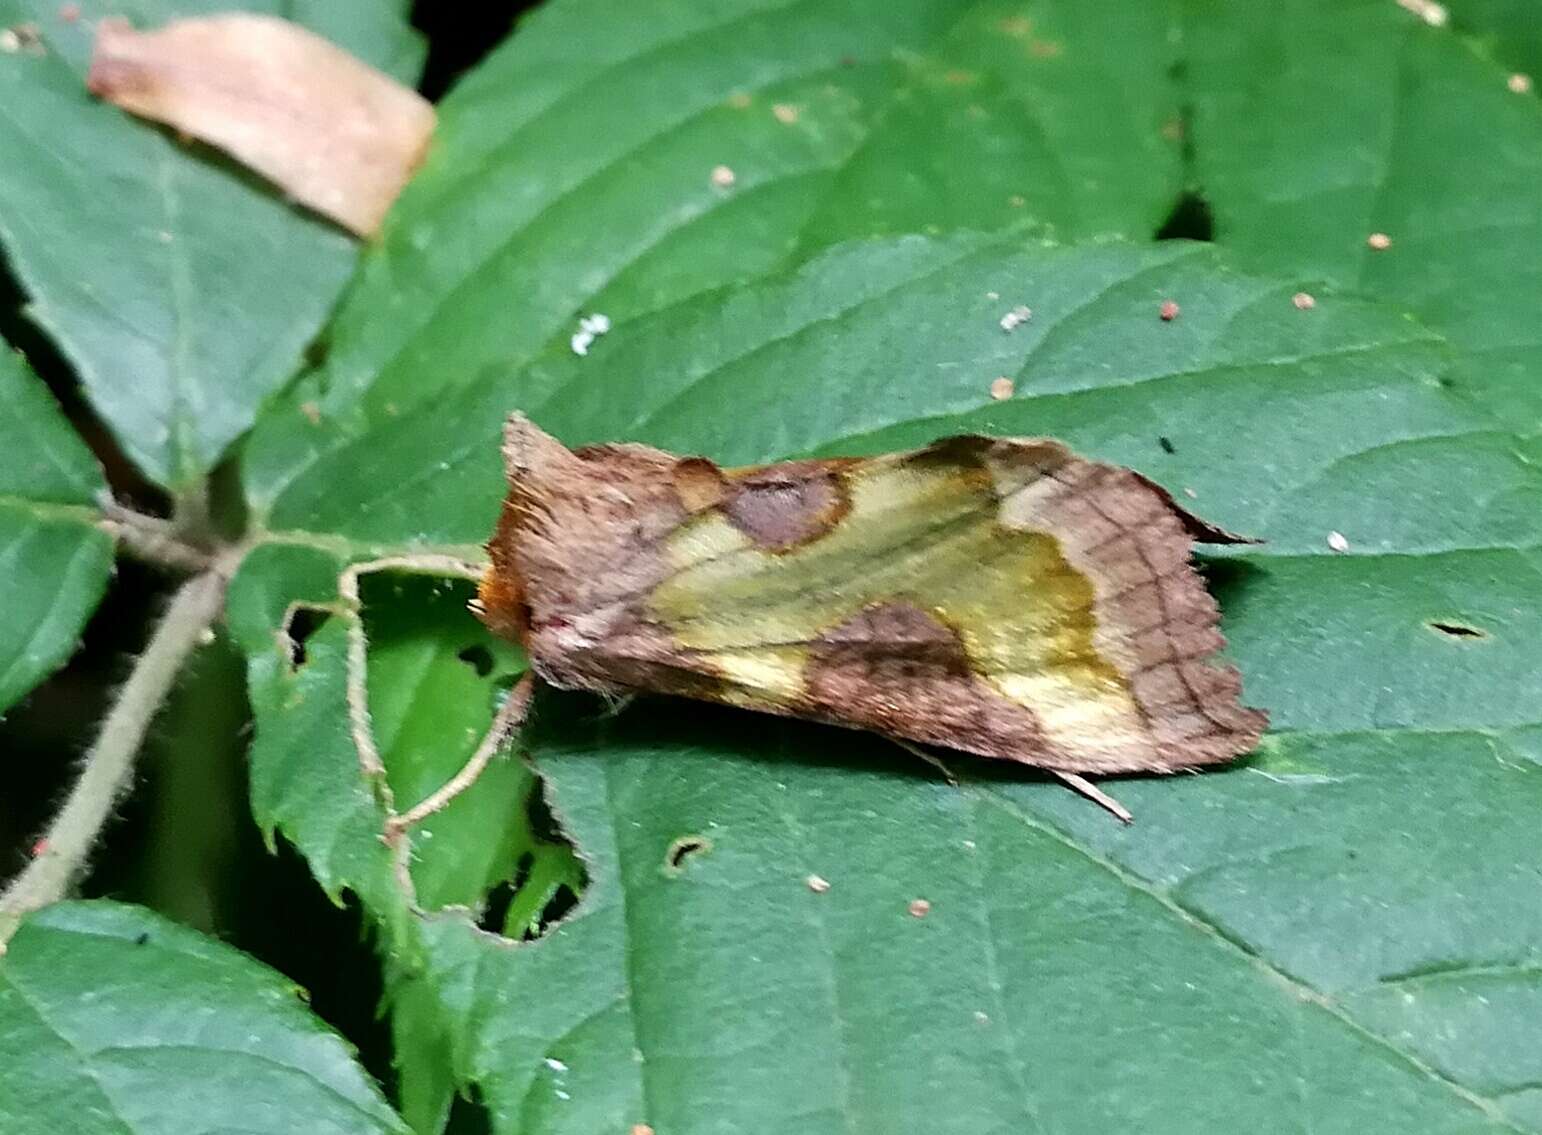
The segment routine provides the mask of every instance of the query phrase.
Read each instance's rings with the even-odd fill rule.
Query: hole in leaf
[[[1447,621],[1430,621],[1426,624],[1430,629],[1447,636],[1457,638],[1468,638],[1485,639],[1489,637],[1488,633],[1478,628],[1459,623]]]
[[[324,610],[305,606],[295,605],[288,611],[281,629],[282,640],[286,646],[291,671],[301,669],[308,661],[305,643],[326,621],[329,616]]]
[[[521,857],[513,878],[499,883],[486,895],[482,914],[477,924],[483,931],[502,934],[515,895],[528,879],[532,857],[528,853]]]
[[[453,1100],[444,1130],[444,1135],[491,1135],[493,1129],[491,1115],[482,1098],[478,1088],[474,1083],[466,1090],[466,1094],[457,1094]]]
[[[708,838],[699,834],[691,834],[680,837],[673,841],[666,853],[664,864],[664,869],[667,874],[678,875],[683,871],[686,860],[695,855],[706,853],[711,850],[712,844]]]
[[[1210,206],[1200,193],[1194,190],[1185,190],[1179,197],[1167,218],[1153,236],[1157,241],[1179,239],[1208,242],[1214,240],[1214,221]]]
[[[478,676],[484,678],[491,674],[494,667],[494,659],[491,652],[484,644],[473,644],[461,650],[457,655],[458,659],[471,666]]]
[[[521,855],[511,876],[488,892],[478,924],[482,930],[517,941],[541,937],[570,913],[589,884],[587,870],[546,804],[543,781],[536,779],[526,803],[528,830],[526,846],[532,848]]]

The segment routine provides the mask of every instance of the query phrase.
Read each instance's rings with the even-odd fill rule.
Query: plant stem
[[[119,796],[131,784],[134,760],[150,724],[170,690],[185,660],[203,640],[221,610],[229,569],[223,564],[187,581],[180,588],[117,697],[85,759],[84,768],[61,811],[55,817],[32,862],[0,896],[0,953],[25,914],[63,898],[82,870],[99,833]]]
[[[206,550],[185,541],[182,530],[173,522],[140,514],[109,499],[103,502],[103,516],[98,525],[117,540],[122,549],[139,560],[173,570],[196,572],[208,570],[212,557]]]

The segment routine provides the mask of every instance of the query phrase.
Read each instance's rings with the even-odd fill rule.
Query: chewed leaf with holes
[[[53,0],[0,0],[0,27],[31,26],[38,48],[0,54],[0,151],[11,157],[0,185],[0,244],[29,300],[28,313],[76,369],[86,394],[128,454],[151,480],[186,489],[218,461],[228,445],[251,425],[259,405],[293,374],[354,266],[357,248],[343,232],[300,211],[216,155],[181,142],[89,95],[85,81],[94,30],[100,17],[125,15],[125,6],[94,0],[63,6]],[[314,7],[267,0],[245,6],[314,21],[318,30],[408,76],[415,72],[415,35],[400,18],[383,19],[384,4],[335,4],[326,12],[296,13]],[[127,10],[141,26],[155,26],[173,17],[229,9],[213,0],[143,0]]]
[[[5,596],[5,617],[0,619],[0,714],[70,655],[82,626],[103,594],[112,559],[111,539],[94,525],[105,483],[95,461],[42,384],[19,356],[0,346],[0,574]]]
[[[85,1135],[168,1135],[173,1132],[239,1130],[250,1135],[304,1132],[322,1135],[405,1135],[406,1130],[342,1040],[305,1008],[304,993],[247,956],[141,909],[103,902],[60,904],[30,917],[11,942],[0,969],[0,1129],[17,1132],[70,1131]]]
[[[1292,302],[1303,280],[1245,275],[1202,245],[1047,247],[1008,237],[869,240],[831,248],[795,270],[617,325],[589,357],[556,347],[522,369],[484,371],[473,384],[318,460],[276,497],[268,516],[277,545],[245,567],[233,594],[259,712],[254,774],[262,820],[293,838],[329,887],[353,886],[391,939],[399,1006],[415,1027],[403,1048],[402,1087],[414,1117],[441,1115],[452,1083],[475,1084],[498,1133],[739,1130],[776,1121],[796,1131],[1274,1130],[1283,1116],[1304,1129],[1364,1133],[1542,1131],[1538,1018],[1495,1002],[1494,989],[1524,996],[1542,929],[1518,902],[1542,867],[1531,830],[1542,800],[1535,701],[1542,499],[1534,443],[1507,433],[1443,385],[1451,348],[1400,311],[1320,287],[1310,308]],[[468,556],[492,526],[502,489],[496,447],[503,412],[516,405],[570,445],[624,437],[738,464],[812,453],[880,453],[963,432],[1058,436],[1086,455],[1136,467],[1211,519],[1268,543],[1206,564],[1249,703],[1270,707],[1276,727],[1256,756],[1221,772],[1105,784],[1137,817],[1129,830],[1054,784],[957,759],[954,785],[911,756],[863,734],[654,698],[616,707],[574,695],[541,694],[525,744],[547,783],[547,804],[584,856],[590,882],[578,906],[538,940],[515,948],[477,928],[478,910],[410,914],[378,833],[385,814],[363,777],[346,726],[348,612],[338,606],[339,567],[411,543]],[[470,803],[412,839],[410,870],[420,888],[448,870],[458,847],[504,836],[472,825]],[[445,766],[465,755],[465,708],[427,697],[405,711],[370,687],[379,721],[446,722]],[[471,619],[412,589],[436,657],[460,667]],[[391,582],[364,591],[370,674],[392,680]],[[297,664],[274,634],[295,597],[331,608]],[[1021,303],[1032,316],[1004,331],[1001,318]]]

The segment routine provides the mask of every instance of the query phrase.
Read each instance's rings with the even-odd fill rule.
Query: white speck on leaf
[[[544,1062],[548,1068],[556,1072],[564,1072],[568,1070],[568,1065],[559,1059],[552,1057],[547,1057]]]
[[[570,345],[574,355],[585,356],[596,339],[611,330],[611,320],[601,312],[579,318],[579,330],[570,338]]]
[[[1030,320],[1033,314],[1029,307],[1022,305],[1017,305],[1001,317],[999,324],[1002,330],[1009,333],[1013,331],[1022,324]]]
[[[1327,544],[1334,552],[1342,553],[1347,551],[1349,547],[1349,542],[1343,534],[1337,531],[1330,531],[1327,537]]]
[[[1442,27],[1447,24],[1449,15],[1445,6],[1433,0],[1397,0],[1398,4],[1406,10],[1420,18],[1428,25],[1434,27]]]

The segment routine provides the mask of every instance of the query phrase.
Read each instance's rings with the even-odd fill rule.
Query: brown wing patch
[[[936,616],[905,600],[896,599],[873,604],[824,632],[811,646],[806,678],[811,715],[892,735],[971,751],[992,753],[1003,751],[1047,757],[1042,731],[1033,712],[996,692],[976,674],[959,633]]]
[[[1233,666],[1209,658],[1226,643],[1218,628],[1219,609],[1190,562],[1195,528],[1223,540],[1235,539],[1222,530],[1194,524],[1164,491],[1127,469],[1079,459],[1053,442],[1061,458],[1048,458],[1043,443],[1000,442],[994,444],[991,456],[1002,498],[1002,522],[1010,527],[1058,532],[1067,560],[1095,583],[1095,643],[1100,654],[1114,661],[1128,683],[1151,735],[1148,767],[1171,770],[1228,760],[1253,748],[1267,725],[1267,714],[1239,705],[1240,677]]]
[[[714,463],[704,458],[693,457],[682,459],[676,463],[671,473],[674,488],[682,506],[688,513],[695,514],[720,505],[728,496],[730,491],[721,469]]]
[[[733,479],[723,510],[732,524],[762,548],[771,551],[786,551],[808,543],[828,533],[850,510],[850,495],[840,463],[821,461],[798,461],[754,468]]]

